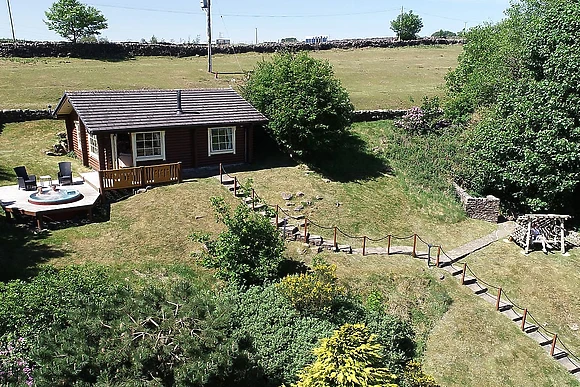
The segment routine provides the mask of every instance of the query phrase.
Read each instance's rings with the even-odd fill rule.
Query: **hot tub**
[[[82,194],[78,190],[72,189],[66,189],[58,188],[54,189],[51,188],[47,189],[43,189],[30,195],[28,202],[33,204],[40,205],[53,205],[69,203],[77,201],[83,198]]]

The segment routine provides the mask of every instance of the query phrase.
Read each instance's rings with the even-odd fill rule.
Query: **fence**
[[[126,189],[143,187],[149,185],[153,185],[167,183],[178,182],[182,182],[181,163],[164,164],[151,166],[137,167],[108,170],[98,170],[100,190],[102,192],[109,190]]]
[[[428,243],[417,234],[402,237],[389,234],[380,238],[372,238],[365,235],[361,236],[351,235],[336,226],[328,226],[320,225],[305,216],[293,216],[278,205],[270,205],[257,195],[253,188],[243,187],[235,176],[227,174],[220,163],[220,182],[225,185],[224,175],[234,183],[233,191],[236,196],[244,196],[248,199],[246,203],[252,205],[253,210],[264,208],[269,209],[277,227],[282,228],[283,235],[287,238],[289,237],[320,246],[325,246],[334,251],[358,252],[364,256],[370,254],[409,254],[416,258],[426,259],[429,267],[433,258],[435,267],[450,266],[452,274],[461,275],[460,281],[463,286],[473,282],[483,284],[487,289],[480,286],[482,295],[490,289],[496,290],[495,307],[497,311],[512,309],[515,315],[512,321],[521,321],[520,327],[523,332],[528,333],[536,330],[545,333],[546,340],[539,345],[551,345],[549,352],[551,357],[559,354],[555,353],[558,344],[567,352],[567,356],[576,362],[575,366],[580,367],[580,358],[569,350],[556,333],[549,331],[537,321],[527,308],[520,307],[510,299],[501,287],[487,283],[477,276],[465,262],[461,268],[454,265],[455,260],[446,253],[441,246]],[[287,225],[287,220],[292,218],[301,222],[296,226]],[[321,236],[314,236],[308,232],[314,229],[320,230]],[[426,254],[419,251],[422,244],[428,249]],[[509,303],[502,304],[502,295]],[[322,234],[326,236],[330,242],[325,242]],[[339,244],[339,237],[341,242],[346,240],[348,244]],[[280,221],[280,214],[285,215],[284,219]],[[467,278],[468,271],[474,278]],[[380,242],[384,246],[375,246]],[[534,325],[528,324],[531,319]],[[264,211],[266,216],[268,211]]]

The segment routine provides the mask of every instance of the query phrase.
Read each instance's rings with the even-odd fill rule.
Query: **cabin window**
[[[231,153],[235,154],[235,127],[222,127],[218,128],[209,128],[208,131],[208,155]]]
[[[94,134],[88,134],[89,146],[89,151],[92,156],[98,159],[99,158],[99,154],[98,141],[97,136]]]
[[[136,161],[149,160],[156,160],[160,159],[165,160],[165,132],[161,131],[157,131],[155,132],[137,132],[132,135],[134,155]]]

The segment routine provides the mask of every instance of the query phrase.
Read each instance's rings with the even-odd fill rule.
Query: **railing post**
[[[237,180],[237,176],[235,176],[234,179],[234,196],[238,197],[237,196],[237,184],[238,186]]]
[[[101,170],[98,171],[99,183],[99,193],[103,194],[104,181],[104,172]]]
[[[307,240],[307,234],[308,224],[306,216],[304,219],[304,241],[305,243],[309,242]]]
[[[279,206],[277,203],[276,208],[276,218],[275,216],[276,228],[280,227],[279,226]]]
[[[523,313],[521,326],[521,330],[524,331],[525,331],[525,326],[528,310],[527,312],[527,308],[525,308]]]
[[[252,190],[252,210],[255,210],[255,191],[253,187]]]
[[[555,351],[556,344],[557,338],[557,334],[554,334],[552,341],[550,352],[550,356],[553,356]]]
[[[337,228],[335,225],[334,230],[334,235],[333,246],[336,252],[337,249],[338,251],[337,238]]]
[[[461,280],[461,285],[464,285],[466,273],[467,265],[467,263],[464,263],[463,268]]]
[[[145,169],[144,167],[140,167],[140,186],[146,185],[145,182]]]
[[[496,310],[499,311],[501,298],[502,290],[502,289],[503,288],[499,287],[497,296],[496,305]]]
[[[363,236],[363,242],[362,251],[362,255],[365,256],[366,248],[366,241],[367,237],[365,236]]]
[[[220,163],[219,166],[220,182],[220,184],[223,184],[223,175],[222,171],[223,171],[222,167],[222,163]]]
[[[438,246],[438,250],[437,253],[435,266],[438,267],[439,267],[440,260],[441,246]]]
[[[388,238],[387,253],[387,255],[390,255],[391,240],[391,236],[389,233]]]
[[[417,234],[414,234],[413,250],[412,255],[414,257],[416,257],[416,250],[417,238]]]
[[[183,180],[182,171],[182,162],[180,162],[182,161],[178,162],[178,181],[180,184]]]

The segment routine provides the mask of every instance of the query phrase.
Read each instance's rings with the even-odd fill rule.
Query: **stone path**
[[[497,311],[519,326],[524,333],[535,341],[555,360],[563,366],[580,381],[580,359],[569,353],[558,344],[557,340],[539,326],[530,322],[525,316],[526,312],[509,301],[501,292],[499,288],[490,285],[475,277],[465,264],[460,264],[458,261],[475,252],[509,236],[515,228],[515,222],[505,222],[498,225],[497,230],[481,238],[469,242],[448,252],[440,254],[438,267],[459,280],[461,284],[472,290],[475,295],[494,305]],[[287,239],[302,241],[318,248],[319,252],[325,249],[338,252],[363,255],[363,249],[340,244],[334,245],[333,241],[325,240],[322,236],[312,235],[304,231],[304,227],[308,227],[308,220],[301,215],[290,217],[278,218],[277,226],[283,236]],[[267,206],[263,203],[258,203],[245,193],[238,191],[239,185],[234,189],[234,179],[222,178],[222,184],[239,197],[245,204],[264,215],[269,216],[265,210]],[[413,255],[413,248],[409,246],[391,246],[389,247],[369,247],[364,250],[364,255],[386,255],[400,254]],[[428,260],[430,264],[435,264],[434,254],[422,251],[415,251],[415,258]],[[276,218],[271,217],[272,223],[276,223]],[[215,178],[220,179],[219,175]]]

